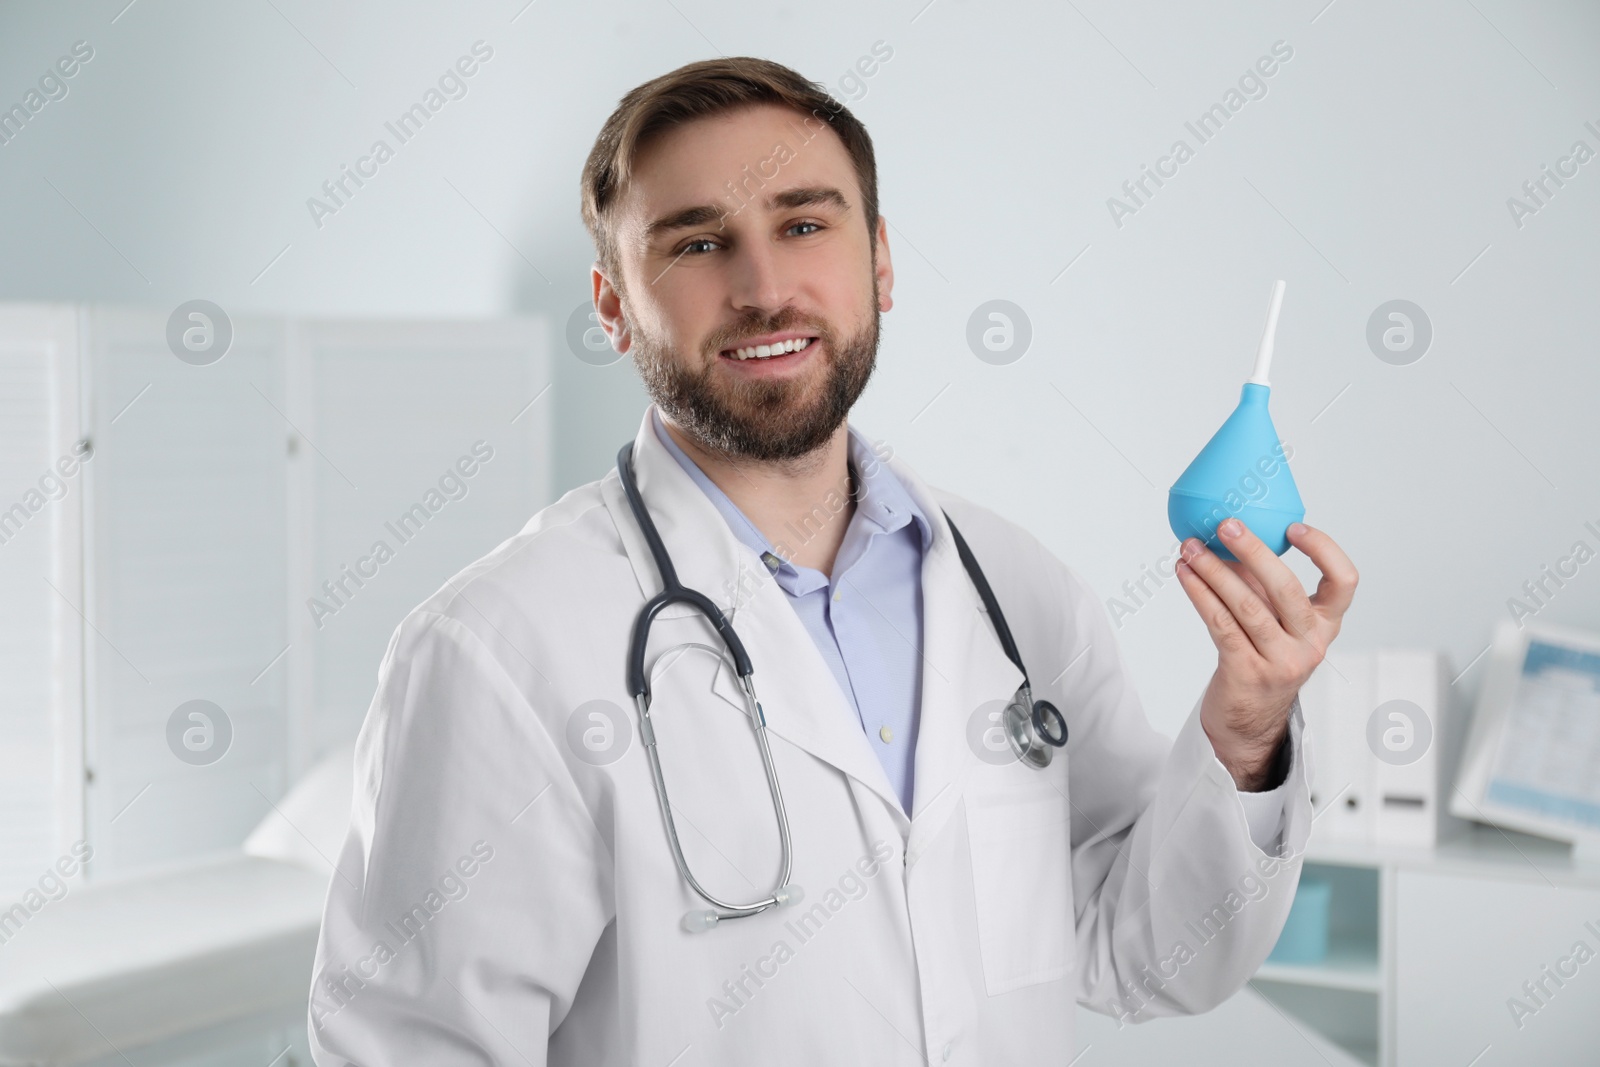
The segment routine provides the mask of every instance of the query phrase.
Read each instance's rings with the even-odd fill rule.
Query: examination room
[[[771,0],[394,0],[9,0],[0,4],[0,996],[0,1067],[725,1067],[834,1064],[1101,1067],[1581,1067],[1600,1064],[1600,274],[1600,6],[1549,0],[1254,0],[1196,5],[1170,0]]]

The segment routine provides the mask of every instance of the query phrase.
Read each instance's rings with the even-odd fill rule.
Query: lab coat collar
[[[683,584],[702,592],[726,612],[747,648],[754,668],[752,680],[767,717],[769,732],[839,769],[878,796],[904,824],[907,817],[856,716],[796,612],[755,551],[740,541],[716,508],[657,438],[647,409],[634,440],[633,465],[641,493]],[[886,461],[933,528],[922,566],[924,633],[921,692],[909,852],[913,857],[953,812],[962,790],[955,788],[979,762],[968,741],[970,720],[986,702],[1010,698],[1023,676],[1004,655],[957,554],[943,512],[928,487],[896,456]],[[602,490],[639,584],[642,602],[662,589],[659,573],[613,469],[602,482]],[[735,671],[725,660],[713,683],[713,692],[742,714],[747,708]],[[693,613],[681,604],[660,613],[658,626]]]

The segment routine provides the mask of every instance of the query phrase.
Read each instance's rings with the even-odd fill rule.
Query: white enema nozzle
[[[1270,386],[1268,375],[1273,355],[1276,331],[1287,282],[1280,279],[1275,282],[1265,327],[1258,350],[1252,375],[1247,381],[1265,386]]]

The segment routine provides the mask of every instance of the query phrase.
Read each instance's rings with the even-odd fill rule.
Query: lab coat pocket
[[[1070,810],[1067,798],[1049,782],[1039,781],[966,795],[965,802],[979,940],[987,992],[990,996],[1067,976],[1071,964],[1073,945],[1072,901],[1070,883]]]

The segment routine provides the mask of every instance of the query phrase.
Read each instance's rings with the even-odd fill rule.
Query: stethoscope
[[[735,630],[718,606],[703,594],[681,584],[669,554],[644,503],[633,471],[633,446],[630,441],[618,452],[617,469],[631,512],[646,541],[662,580],[663,590],[647,601],[634,620],[627,663],[627,685],[639,713],[640,729],[675,865],[688,885],[713,908],[686,912],[681,925],[689,933],[708,930],[721,920],[745,917],[776,907],[788,907],[803,900],[803,888],[789,883],[792,867],[791,836],[777,773],[771,755],[764,712],[753,687],[751,660]],[[663,609],[678,602],[690,605],[713,625],[732,657],[746,699],[779,828],[782,862],[776,888],[766,898],[743,905],[724,901],[705,890],[691,872],[683,853],[667,793],[650,716],[651,700],[645,654],[651,624]],[[1047,700],[1034,700],[1028,676],[1004,616],[982,570],[959,531],[946,513],[957,552],[991,619],[1005,654],[1023,675],[1024,680],[1003,713],[1003,729],[1015,757],[1039,769],[1050,765],[1054,751],[1067,743],[1067,725],[1061,712]]]

